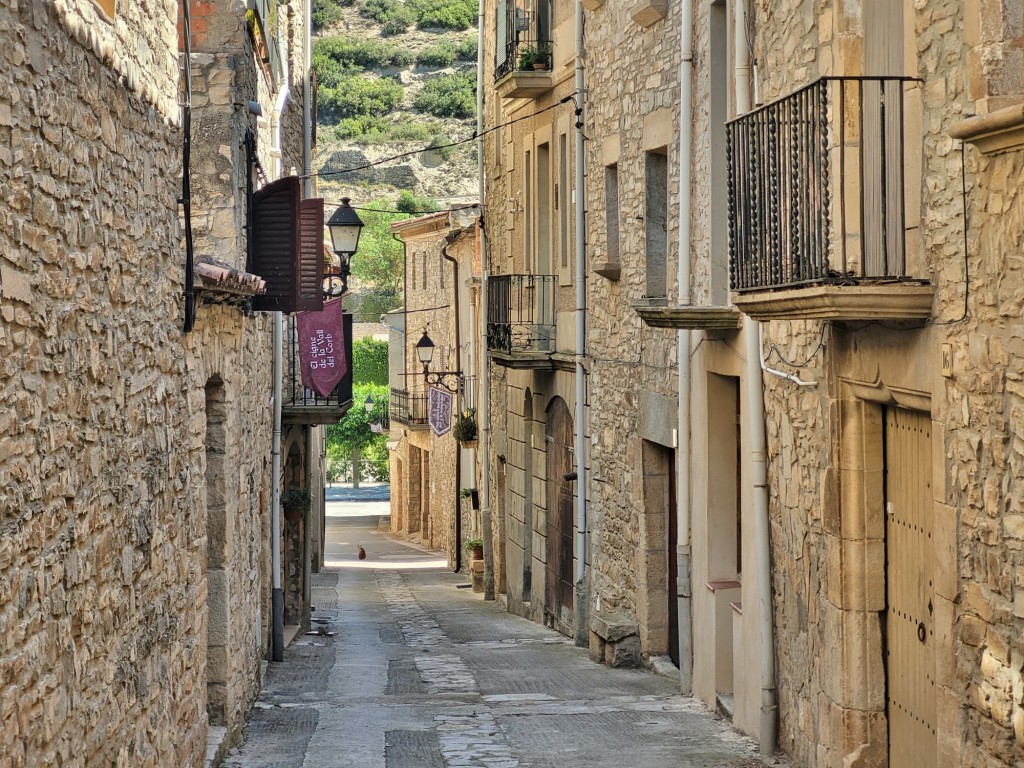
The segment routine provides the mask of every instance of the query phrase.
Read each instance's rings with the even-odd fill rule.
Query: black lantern
[[[368,415],[372,414],[375,406],[375,402],[372,397],[372,395],[368,395],[364,402],[364,409]]]
[[[335,297],[343,295],[347,289],[347,280],[350,273],[351,256],[356,252],[363,223],[356,212],[350,205],[350,198],[342,198],[342,204],[335,211],[327,223],[331,236],[333,255],[326,256],[323,283],[323,290],[325,297]]]
[[[457,392],[461,387],[463,376],[460,371],[449,371],[429,372],[429,366],[432,360],[435,346],[425,329],[422,336],[415,346],[418,357],[423,366],[424,377],[428,385],[442,386],[452,392]]]

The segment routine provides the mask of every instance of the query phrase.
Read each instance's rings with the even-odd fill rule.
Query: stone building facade
[[[394,223],[391,230],[402,242],[405,253],[405,297],[401,314],[404,333],[394,334],[391,344],[390,432],[391,444],[391,531],[445,553],[450,567],[457,570],[468,560],[463,543],[481,535],[480,520],[463,491],[477,489],[476,443],[458,443],[452,431],[455,420],[466,411],[475,417],[479,338],[473,331],[479,328],[480,241],[478,208],[472,207],[462,210],[444,211]],[[426,334],[434,346],[430,372],[441,377],[427,382],[416,348]],[[443,428],[439,435],[428,422],[432,396],[436,407],[451,413],[437,422]]]
[[[578,428],[576,346],[576,106],[582,102],[574,86],[575,19],[572,4],[525,0],[523,2],[485,2],[483,61],[480,86],[484,91],[486,137],[483,148],[487,226],[487,309],[489,429],[489,483],[485,513],[491,522],[491,535],[486,543],[493,562],[493,587],[486,592],[505,601],[510,611],[584,640],[588,630],[577,614],[586,610],[586,596],[579,591],[578,565],[587,558],[578,543],[577,483],[568,475],[575,470],[575,441]],[[532,61],[534,51],[540,51],[539,62]]]
[[[1012,765],[1021,759],[1024,716],[1020,558],[1015,341],[1021,312],[1015,248],[1022,227],[1015,187],[1021,146],[1020,6],[1009,3],[906,2],[774,3],[734,0],[693,3],[692,26],[682,35],[681,7],[643,2],[627,7],[587,0],[585,13],[587,320],[589,620],[593,656],[615,663],[673,655],[684,690],[732,713],[734,724],[772,750],[777,743],[798,765]],[[486,11],[487,90],[485,171],[490,276],[536,270],[536,228],[559,242],[560,185],[537,170],[538,126],[558,125],[557,102],[571,91],[565,66],[567,8],[497,3]],[[533,431],[544,372],[492,365],[492,495],[507,513],[506,590],[509,609],[523,611],[516,562],[526,530],[543,537],[553,504],[522,479],[547,480]],[[508,56],[547,12],[555,54],[550,73],[516,72]],[[552,381],[572,391],[555,353]],[[535,541],[533,563],[543,572],[547,548]]]
[[[192,4],[192,217],[195,265],[219,263],[216,280],[197,272],[194,327],[184,334],[185,254],[180,204],[183,158],[178,7],[69,1],[6,6],[0,10],[3,84],[0,88],[0,350],[0,539],[0,702],[0,764],[7,766],[92,765],[144,766],[203,765],[210,742],[232,743],[258,691],[270,628],[270,532],[271,350],[268,318],[243,311],[259,280],[246,273],[244,132],[253,128],[263,169],[275,169],[269,122],[261,124],[244,106],[251,99],[271,116],[280,83],[257,59],[244,9],[200,3]],[[276,39],[294,74],[292,93],[301,95],[304,20],[295,8],[277,16]],[[302,103],[299,97],[281,115],[281,168],[302,167]]]

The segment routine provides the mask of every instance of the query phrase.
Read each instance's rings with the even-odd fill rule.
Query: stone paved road
[[[695,701],[675,693],[675,680],[644,671],[615,670],[589,662],[586,652],[545,627],[511,616],[463,586],[464,578],[446,571],[440,556],[391,540],[377,530],[378,517],[348,517],[329,521],[327,560],[336,566],[314,577],[315,634],[301,636],[287,649],[285,663],[271,665],[243,743],[223,764],[235,768],[658,768],[753,768],[782,764],[758,759],[755,746]],[[367,550],[367,559],[359,562],[355,554],[360,543]]]

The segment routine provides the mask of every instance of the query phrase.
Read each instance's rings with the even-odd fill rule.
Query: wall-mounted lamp
[[[325,266],[325,275],[323,279],[323,292],[325,297],[339,297],[347,291],[347,280],[350,274],[351,257],[356,252],[363,223],[356,212],[350,205],[350,198],[342,198],[342,204],[335,211],[327,223],[331,236],[333,255]]]
[[[422,336],[416,344],[416,351],[419,360],[422,364],[424,377],[428,385],[440,386],[454,393],[460,390],[464,378],[460,371],[447,371],[429,372],[429,366],[432,361],[435,345],[429,337],[425,329]]]

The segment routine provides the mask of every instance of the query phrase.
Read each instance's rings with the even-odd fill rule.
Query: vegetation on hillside
[[[437,117],[470,118],[476,115],[476,74],[472,71],[465,71],[441,75],[428,79],[414,101],[414,108]]]

